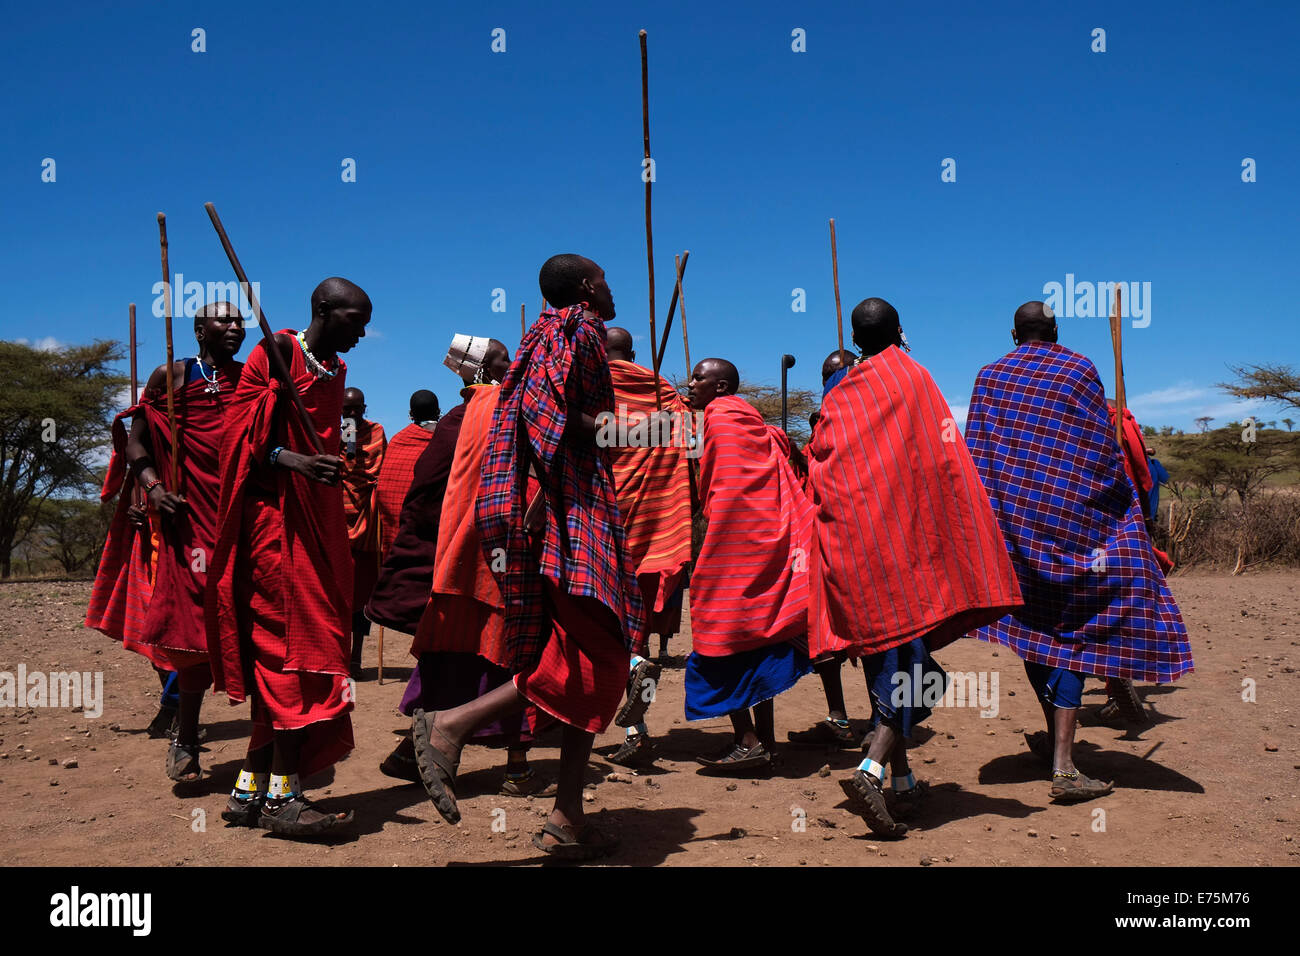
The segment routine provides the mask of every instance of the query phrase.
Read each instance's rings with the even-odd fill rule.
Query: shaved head
[[[194,316],[194,329],[199,329],[207,318],[238,318],[242,321],[242,316],[235,303],[223,300],[205,304],[198,309]]]
[[[846,360],[850,366],[853,360],[852,355],[848,350],[842,352],[838,349],[829,354],[823,362],[821,373],[823,385],[825,385],[828,379],[837,371],[844,367]]]
[[[697,410],[702,410],[716,398],[725,395],[735,395],[739,389],[739,376],[737,368],[730,361],[719,358],[706,358],[695,366],[688,388],[688,396],[691,407]]]
[[[437,419],[440,414],[440,408],[437,396],[431,391],[422,389],[412,393],[409,403],[409,410],[410,418],[415,422],[431,421]]]
[[[1021,305],[1015,312],[1014,319],[1013,341],[1018,345],[1039,341],[1053,343],[1057,342],[1058,331],[1053,310],[1041,301],[1030,301]]]
[[[359,388],[349,387],[343,392],[342,409],[342,417],[353,419],[360,424],[366,408],[365,396]]]
[[[901,347],[902,343],[899,315],[891,304],[881,298],[873,297],[862,301],[853,309],[851,317],[853,332],[853,340],[866,356],[875,355],[893,345]]]
[[[313,315],[320,315],[323,308],[325,312],[344,306],[363,308],[368,312],[373,309],[368,295],[355,283],[340,277],[329,277],[317,285],[311,297]]]
[[[610,360],[633,361],[635,356],[632,334],[622,327],[610,326],[607,329],[607,337],[606,350]]]

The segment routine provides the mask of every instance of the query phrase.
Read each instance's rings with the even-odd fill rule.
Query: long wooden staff
[[[1117,283],[1114,293],[1114,305],[1110,320],[1110,327],[1115,365],[1115,425],[1117,441],[1123,455],[1125,447],[1123,424],[1123,417],[1126,404],[1122,356],[1121,292]]]
[[[520,307],[521,333],[521,343],[523,338],[526,334],[526,313],[525,304],[521,302]]]
[[[137,354],[136,311],[136,303],[129,303],[129,333],[131,405],[133,407],[139,403]],[[133,499],[136,505],[143,504],[142,489],[137,481],[134,486]]]
[[[835,221],[832,217],[829,221],[830,231],[833,277],[837,322],[837,338],[841,367],[847,367],[848,364],[843,344],[842,314],[838,276],[838,269]]]
[[[690,254],[688,249],[680,256],[675,257],[676,265],[676,281],[667,316],[664,333],[655,357],[654,368],[656,380],[663,361],[674,315],[681,292],[681,284],[687,260]],[[688,374],[692,371],[688,368]]]
[[[275,342],[273,333],[222,224],[213,203],[207,202],[205,207],[233,269],[258,320],[264,339],[264,345],[273,373],[279,377],[311,440],[317,455],[325,455],[325,450],[314,423],[306,409]]]
[[[658,354],[656,330],[655,290],[652,227],[652,189],[650,135],[649,129],[647,33],[643,28],[639,33],[641,60],[642,90],[643,140],[644,151],[643,176],[645,184],[645,210],[648,274],[649,317],[652,357]],[[656,361],[654,390],[657,411],[662,409],[658,386],[658,365]]]
[[[680,308],[685,360],[686,364],[686,373],[688,377],[692,374],[693,368],[691,364],[689,349],[689,342],[686,317],[685,312],[684,291],[681,284],[681,279],[684,268],[684,260],[681,256],[677,259],[676,266],[678,275],[677,288],[680,301]]]
[[[167,411],[171,451],[169,491],[175,494],[181,494],[178,469],[179,448],[174,399],[174,354],[172,324],[172,303],[168,245],[165,214],[159,211],[157,218],[160,233],[161,263],[165,301],[166,371]]]

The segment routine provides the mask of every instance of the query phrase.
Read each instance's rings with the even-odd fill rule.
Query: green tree
[[[10,577],[13,549],[29,535],[41,515],[43,505],[49,498],[91,493],[95,490],[95,472],[111,439],[110,426],[126,378],[109,367],[124,357],[118,343],[109,340],[42,351],[16,342],[0,341],[0,502],[0,578]]]
[[[100,554],[112,516],[113,504],[82,498],[51,498],[44,501],[32,536],[42,551],[59,564],[65,574],[73,575],[94,567]]]

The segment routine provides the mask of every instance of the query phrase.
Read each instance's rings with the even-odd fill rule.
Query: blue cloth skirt
[[[685,688],[685,713],[688,720],[702,720],[724,716],[769,700],[790,689],[801,677],[813,671],[807,654],[792,644],[784,642],[728,656],[705,656],[692,652],[686,663]]]

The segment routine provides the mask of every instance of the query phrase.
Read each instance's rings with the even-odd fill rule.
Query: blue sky
[[[647,335],[638,28],[649,30],[657,299],[661,327],[670,295],[674,252],[692,250],[686,283],[692,357],[727,356],[754,380],[778,382],[781,352],[798,356],[791,384],[812,388],[835,335],[827,218],[836,217],[843,312],[871,294],[895,303],[914,351],[961,415],[978,368],[1009,350],[1012,312],[1051,282],[1150,282],[1149,326],[1124,328],[1128,396],[1141,422],[1190,428],[1199,414],[1232,419],[1247,412],[1214,388],[1233,362],[1300,361],[1293,303],[1297,301],[1297,6],[1158,3],[891,5],[778,3],[609,5],[298,4],[28,4],[10,11],[3,36],[0,269],[9,295],[0,337],[62,343],[126,335],[127,302],[140,303],[142,368],[162,361],[163,332],[149,310],[160,273],[155,212],[167,211],[173,271],[203,282],[232,278],[201,204],[214,200],[274,327],[302,325],[313,285],[335,273],[361,283],[376,304],[371,334],[348,357],[350,378],[391,433],[403,425],[409,392],[427,386],[450,408],[458,383],[440,364],[453,332],[490,334],[517,345],[519,302],[537,313],[537,267],[555,251],[588,254],[605,267],[623,325]],[[1114,376],[1105,318],[1061,318],[1062,342],[1092,357],[1109,389]],[[676,331],[664,370],[684,371]],[[940,182],[943,159],[956,160],[956,182]],[[343,159],[356,160],[356,183],[341,181]],[[1244,158],[1256,160],[1257,182],[1242,182]],[[506,52],[491,52],[493,29],[505,29]],[[1096,27],[1106,30],[1106,53],[1091,52]],[[191,51],[194,28],[205,30],[206,53]],[[791,50],[794,29],[806,31],[806,53]],[[806,290],[806,312],[792,312],[794,289]],[[45,158],[55,159],[55,182],[41,182]],[[505,289],[505,313],[492,311],[496,288]]]

